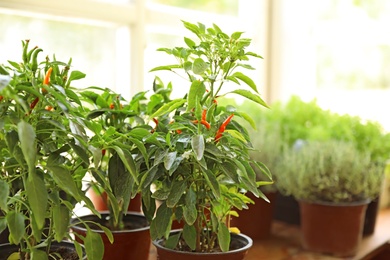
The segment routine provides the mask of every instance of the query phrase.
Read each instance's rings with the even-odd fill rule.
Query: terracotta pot
[[[273,214],[274,202],[276,194],[271,192],[264,195],[270,200],[270,204],[261,198],[257,198],[251,193],[247,194],[248,197],[255,201],[255,204],[248,204],[249,209],[245,210],[238,211],[239,217],[232,217],[230,223],[230,227],[236,227],[243,233],[249,236],[254,240],[265,239],[269,237],[271,232],[271,227],[273,218]]]
[[[302,241],[303,245],[307,250],[321,253],[330,254],[339,257],[351,257],[355,255],[361,242],[364,220],[364,216],[368,201],[359,203],[343,204],[321,203],[313,203],[301,201],[299,203],[301,215],[301,219]]]
[[[124,218],[125,226],[129,224],[134,227],[128,230],[112,231],[114,242],[111,244],[103,231],[95,227],[91,227],[95,233],[99,233],[102,237],[104,245],[104,253],[103,260],[144,260],[148,259],[151,241],[150,239],[149,224],[144,216],[137,212],[128,212]],[[101,219],[94,215],[88,215],[81,217],[82,220],[87,221],[92,221],[104,225],[109,215],[107,212],[104,212]],[[86,236],[86,229],[82,225],[78,226],[73,226],[72,230],[83,236]],[[71,222],[79,222],[76,219]],[[77,241],[81,242],[83,241],[79,240]]]
[[[162,260],[243,260],[253,243],[252,239],[245,235],[241,234],[232,234],[232,239],[231,243],[238,243],[240,246],[240,248],[226,252],[204,253],[187,252],[183,251],[178,251],[166,248],[162,245],[164,241],[163,239],[155,241],[153,241],[153,245],[157,248],[157,259]],[[173,232],[179,232],[179,230],[174,230]]]
[[[101,194],[96,193],[92,188],[87,191],[87,197],[89,197],[93,204],[96,210],[101,211],[108,211],[107,202],[107,194],[104,192]],[[128,211],[137,212],[141,212],[142,201],[142,197],[141,194],[137,194],[133,199],[131,199],[128,209]]]
[[[55,241],[51,243],[51,248],[50,252],[53,253],[58,253],[62,256],[64,260],[74,259],[78,259],[76,251],[74,246],[72,242],[67,241],[63,241],[59,243]],[[0,244],[0,260],[7,260],[8,256],[15,252],[19,252],[19,247],[18,245],[6,243],[7,244]],[[87,260],[86,256],[82,258]]]

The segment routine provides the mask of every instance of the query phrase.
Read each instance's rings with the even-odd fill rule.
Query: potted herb
[[[92,189],[103,192],[107,199],[107,211],[102,212],[102,219],[98,219],[96,215],[92,214],[81,217],[82,221],[90,221],[97,222],[111,230],[113,241],[105,235],[103,230],[98,226],[91,225],[95,232],[101,233],[104,243],[104,254],[103,259],[148,259],[150,244],[149,222],[140,212],[129,212],[128,207],[133,203],[140,205],[139,201],[130,200],[139,194],[139,174],[141,165],[137,163],[137,156],[146,157],[146,150],[141,136],[149,133],[141,116],[144,104],[140,101],[145,100],[143,91],[136,95],[128,102],[112,90],[93,87],[81,90],[82,101],[88,103],[89,110],[85,114],[85,124],[92,134],[88,142],[92,163],[89,169],[92,175],[90,185]],[[76,226],[72,229],[83,236],[87,230],[83,227]]]
[[[75,242],[69,232],[70,220],[76,203],[85,202],[87,206],[93,210],[92,204],[82,190],[81,180],[87,171],[89,164],[86,143],[87,139],[80,115],[83,109],[76,92],[71,86],[72,81],[83,78],[84,74],[78,71],[70,71],[71,60],[67,63],[57,61],[54,55],[51,61],[48,56],[43,62],[38,58],[43,49],[36,47],[29,50],[29,40],[23,42],[23,58],[22,62],[9,61],[9,65],[0,66],[1,81],[0,86],[0,208],[2,215],[0,219],[0,232],[7,230],[10,244],[18,245],[16,249],[12,249],[20,259],[48,259],[49,255],[60,254],[53,249],[53,245],[61,242],[65,239],[74,242],[73,250],[79,258],[83,258],[83,250],[79,243]],[[89,230],[86,239],[86,252],[89,257],[94,245],[99,243],[99,239]],[[0,255],[8,257],[3,251]]]
[[[275,183],[277,183],[278,179],[277,169],[280,163],[284,148],[287,146],[282,138],[280,134],[280,127],[277,122],[271,124],[257,114],[254,118],[256,125],[256,129],[249,129],[248,132],[255,150],[250,152],[250,157],[254,160],[263,162],[273,175],[274,184],[261,187],[261,189],[269,201],[254,197],[252,194],[247,195],[255,202],[252,204],[248,205],[248,209],[244,209],[238,212],[239,217],[233,218],[231,220],[231,225],[238,228],[242,232],[254,239],[265,239],[269,237],[271,233],[271,227],[273,222],[274,206],[277,193],[277,188]],[[258,180],[266,180],[261,171],[255,171]],[[248,106],[254,110],[254,106],[248,104],[245,106]]]
[[[285,194],[294,196],[298,200],[301,214],[301,227],[303,235],[303,246],[310,250],[323,253],[329,253],[342,257],[353,256],[357,250],[362,237],[365,209],[370,200],[377,197],[380,191],[383,177],[383,166],[372,162],[370,154],[359,151],[353,143],[330,140],[328,141],[310,141],[302,145],[299,149],[293,148],[284,153],[282,166],[278,171],[278,189]]]
[[[183,21],[184,27],[197,36],[197,42],[185,37],[186,47],[164,48],[158,49],[176,58],[177,64],[162,66],[152,69],[152,71],[170,71],[187,77],[189,86],[180,86],[187,89],[183,98],[170,99],[158,94],[168,92],[173,88],[171,82],[166,88],[158,78],[153,86],[156,92],[150,99],[147,115],[153,128],[148,139],[153,141],[147,147],[149,166],[143,171],[140,186],[142,190],[145,213],[151,220],[151,236],[157,249],[159,259],[175,259],[169,253],[179,253],[180,259],[186,256],[207,259],[215,259],[219,256],[241,260],[252,243],[250,238],[241,234],[232,234],[229,230],[229,219],[233,208],[241,209],[247,207],[247,203],[253,202],[244,193],[249,192],[266,199],[259,186],[271,183],[271,176],[264,164],[251,159],[249,152],[252,148],[247,130],[234,120],[241,117],[255,126],[249,115],[230,105],[222,106],[218,104],[218,97],[234,94],[253,101],[260,106],[268,106],[260,97],[255,82],[238,69],[254,69],[248,64],[249,57],[260,58],[260,56],[246,50],[252,40],[241,37],[242,32],[235,32],[229,36],[216,25],[209,28],[200,23],[194,24]],[[173,219],[183,223],[183,229],[174,231],[170,230]],[[267,181],[256,181],[255,168],[267,177]],[[154,200],[162,201],[154,215]],[[247,87],[233,88],[243,82]],[[147,195],[152,184],[153,194]],[[233,85],[228,87],[228,81]]]

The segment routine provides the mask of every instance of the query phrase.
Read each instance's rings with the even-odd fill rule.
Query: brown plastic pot
[[[247,253],[253,244],[252,238],[242,234],[232,234],[232,239],[231,243],[237,243],[240,245],[239,249],[232,250],[227,252],[203,253],[180,251],[169,249],[163,246],[164,240],[162,239],[153,241],[153,245],[157,248],[157,259],[162,260],[241,260],[245,259]],[[170,233],[175,233],[180,232],[180,230],[174,230]]]
[[[301,216],[302,241],[304,248],[310,251],[328,254],[339,257],[351,257],[356,254],[362,238],[363,232],[364,216],[368,202],[369,201],[347,204],[321,203],[315,203],[299,201]]]
[[[150,226],[143,214],[136,212],[129,212],[124,217],[125,227],[129,224],[134,227],[132,229],[116,231],[111,231],[115,241],[111,244],[103,231],[94,227],[91,227],[95,233],[99,233],[102,237],[104,245],[104,253],[103,260],[144,260],[148,260],[151,242],[150,237]],[[109,216],[108,212],[103,212],[101,219],[94,215],[87,215],[80,218],[84,221],[92,221],[103,225],[107,222],[106,220]],[[72,230],[82,236],[85,236],[87,231],[85,227],[77,225],[78,226],[72,226]],[[79,221],[76,219],[71,221],[74,223]],[[83,241],[77,239],[80,243]]]
[[[273,217],[274,200],[276,195],[273,191],[265,194],[270,201],[270,204],[261,198],[257,198],[251,193],[246,195],[253,200],[256,204],[249,204],[247,210],[245,209],[238,211],[239,217],[232,217],[230,223],[230,227],[236,227],[243,233],[255,240],[265,239],[269,237],[271,232],[271,228]]]
[[[91,188],[87,191],[87,197],[89,197],[93,204],[96,210],[101,211],[99,212],[108,211],[107,202],[107,195],[104,191],[102,194],[99,194]],[[128,211],[137,212],[141,212],[142,197],[141,194],[137,194],[133,199],[131,199],[128,209]]]

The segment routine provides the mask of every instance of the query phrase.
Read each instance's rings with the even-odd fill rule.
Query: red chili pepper
[[[49,85],[50,81],[50,76],[52,72],[53,68],[51,66],[46,73],[45,77],[44,78],[43,84],[45,85]]]
[[[234,115],[235,114],[231,114],[228,118],[227,117],[223,123],[222,123],[217,132],[215,137],[215,141],[218,142],[226,128],[226,127],[230,122],[232,118]]]
[[[208,130],[211,128],[210,124],[205,120],[201,120],[201,122],[200,123],[204,125]],[[200,122],[198,120],[194,120],[192,121],[194,124],[198,124]]]
[[[104,149],[101,150],[102,156],[105,156],[106,152],[106,150]]]
[[[159,122],[158,121],[156,118],[153,118],[153,122],[154,121],[156,125],[155,125],[154,129],[151,130],[151,133],[154,133],[157,128]]]
[[[0,103],[2,101],[4,97],[2,96],[0,96]]]
[[[49,85],[50,81],[50,76],[52,72],[53,68],[51,66],[46,73],[46,74],[43,81],[43,85]],[[44,88],[41,89],[41,90],[43,94],[46,94],[47,92],[48,91]]]
[[[202,113],[202,121],[206,121],[207,110],[205,108]]]
[[[181,134],[182,132],[182,130],[178,129],[176,131],[177,134]]]
[[[111,108],[109,109],[114,109],[115,107],[114,103],[111,103],[109,107]]]
[[[202,117],[200,123],[204,125],[208,130],[211,128],[210,124],[208,123],[206,119],[207,111],[205,108],[202,113]],[[192,121],[194,124],[198,124],[199,122],[198,120],[194,120]]]
[[[35,97],[35,100],[30,104],[30,108],[31,110],[34,109],[39,100],[38,96],[36,99]]]
[[[49,111],[53,111],[54,110],[53,107],[48,105],[48,106],[45,107],[45,110]]]

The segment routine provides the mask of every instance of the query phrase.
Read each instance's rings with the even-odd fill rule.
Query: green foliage
[[[372,163],[370,158],[370,154],[358,151],[352,143],[336,141],[310,141],[297,148],[292,148],[284,152],[283,161],[278,169],[278,180],[277,184],[280,191],[285,194],[291,195],[300,200],[330,202],[353,202],[376,198],[379,194],[383,178],[384,166]]]
[[[272,105],[270,110],[266,111],[255,106],[250,103],[245,103],[239,106],[242,110],[247,112],[254,111],[253,118],[256,124],[256,130],[249,128],[249,133],[254,147],[257,151],[251,153],[254,159],[259,160],[265,163],[274,175],[275,184],[278,184],[279,174],[277,167],[280,162],[283,151],[287,148],[293,147],[296,142],[303,141],[325,141],[336,140],[349,143],[355,147],[360,152],[369,153],[371,163],[382,165],[389,159],[390,153],[390,134],[385,132],[379,123],[369,121],[365,122],[359,117],[347,115],[342,115],[323,109],[313,100],[309,102],[305,102],[296,96],[292,96],[287,103],[277,102]]]
[[[123,217],[126,213],[131,199],[138,193],[139,177],[140,168],[145,166],[137,163],[138,157],[143,157],[142,162],[148,165],[147,152],[144,143],[148,143],[148,140],[144,140],[150,133],[151,127],[145,124],[141,114],[148,109],[146,104],[142,102],[146,99],[143,91],[136,95],[128,102],[118,94],[109,89],[105,89],[97,87],[89,87],[80,91],[82,101],[88,104],[88,109],[86,109],[84,122],[87,127],[92,133],[88,142],[93,163],[89,169],[93,176],[93,181],[89,183],[96,190],[107,193],[108,199],[108,203],[107,207],[110,212],[109,224],[111,230],[120,230],[124,228]]]
[[[76,203],[85,202],[86,206],[97,214],[93,207],[92,202],[87,198],[82,190],[81,180],[87,171],[89,165],[87,139],[81,116],[83,109],[75,89],[71,88],[72,80],[80,79],[84,77],[83,73],[76,71],[70,72],[71,60],[67,63],[57,61],[54,55],[52,61],[48,56],[43,60],[38,59],[43,50],[36,47],[29,50],[29,41],[23,41],[22,62],[9,61],[9,65],[0,65],[1,82],[0,95],[0,182],[1,192],[0,211],[5,217],[0,219],[0,233],[7,227],[10,231],[9,242],[20,246],[20,259],[48,259],[50,245],[53,240],[73,239],[69,233],[70,218]]]
[[[155,190],[151,198],[161,200],[162,204],[155,214],[144,205],[144,212],[149,212],[147,216],[151,221],[151,239],[166,237],[168,247],[179,248],[185,244],[196,252],[211,252],[217,247],[223,251],[229,250],[230,235],[226,220],[232,208],[247,208],[246,204],[252,202],[243,193],[250,192],[259,197],[266,198],[258,188],[255,170],[262,174],[267,181],[261,184],[272,183],[270,172],[264,165],[251,159],[248,152],[252,149],[247,130],[235,121],[234,117],[240,117],[252,122],[250,116],[239,112],[235,107],[219,105],[218,101],[220,97],[228,95],[237,95],[253,101],[258,106],[268,107],[258,93],[255,83],[239,69],[254,69],[246,63],[251,58],[261,56],[245,50],[250,44],[250,39],[241,38],[242,32],[236,32],[228,36],[216,24],[209,28],[200,23],[194,24],[183,21],[184,26],[197,37],[196,41],[184,38],[187,47],[161,48],[159,50],[175,57],[178,64],[157,67],[151,71],[167,70],[188,78],[188,93],[182,98],[170,100],[169,95],[161,96],[159,92],[170,87],[165,87],[161,81],[154,85],[154,93],[149,99],[154,101],[153,106],[146,114],[156,125],[149,137],[144,140],[154,139],[146,147],[148,152],[149,166],[141,172],[142,177],[140,185],[144,189],[142,193],[145,199],[151,184]],[[179,238],[169,236],[173,220],[184,222],[184,229]],[[223,87],[226,82],[232,83],[232,88]]]

